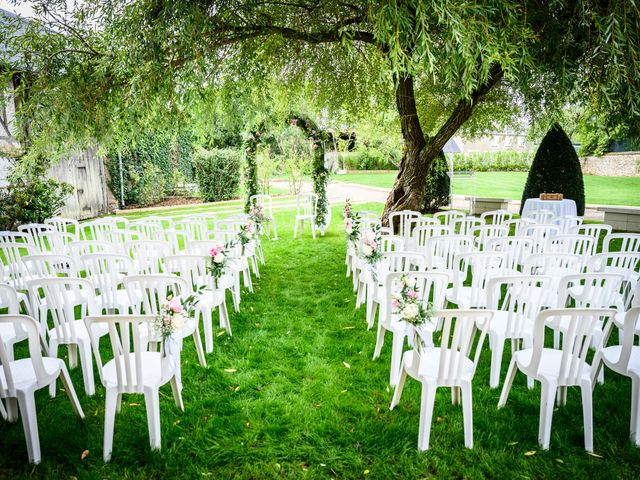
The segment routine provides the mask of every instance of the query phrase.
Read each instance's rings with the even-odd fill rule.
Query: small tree
[[[427,174],[424,198],[421,210],[424,213],[435,213],[442,207],[449,205],[450,201],[450,178],[448,172],[448,164],[444,152],[441,152],[431,165]]]
[[[554,124],[543,139],[537,151],[529,171],[522,198],[520,214],[527,198],[539,198],[540,193],[562,193],[565,198],[575,200],[578,215],[584,215],[585,202],[583,178],[579,159],[570,140],[560,125]]]

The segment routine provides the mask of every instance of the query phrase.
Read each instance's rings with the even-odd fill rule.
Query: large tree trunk
[[[441,151],[446,143],[457,131],[471,115],[474,107],[502,78],[503,72],[499,64],[494,64],[491,68],[489,78],[472,92],[470,98],[460,100],[447,120],[433,137],[425,138],[418,118],[412,77],[408,75],[398,78],[396,90],[396,102],[400,118],[402,134],[405,146],[405,150],[394,185],[386,202],[382,218],[383,224],[388,225],[388,215],[394,211],[405,210],[420,210],[423,199],[427,172],[432,162]]]

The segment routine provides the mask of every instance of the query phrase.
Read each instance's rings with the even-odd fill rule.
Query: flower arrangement
[[[269,220],[265,215],[264,205],[260,204],[256,204],[250,208],[249,213],[250,220],[259,228],[263,222]]]
[[[255,225],[251,220],[244,225],[243,225],[239,232],[237,236],[242,246],[242,254],[244,254],[245,246],[248,243],[254,238],[256,231]]]
[[[343,212],[345,217],[344,222],[344,229],[346,234],[349,241],[356,242],[359,237],[360,231],[360,223],[355,221],[358,219],[358,212],[352,212],[350,202],[347,198]]]
[[[364,235],[362,239],[362,245],[360,250],[362,258],[368,263],[374,265],[383,257],[381,249],[381,244],[380,225],[374,225],[371,230],[368,230]]]
[[[420,297],[417,282],[415,277],[411,278],[403,274],[400,279],[401,288],[399,292],[393,294],[391,305],[393,313],[399,315],[401,319],[417,327],[432,322],[433,308],[432,304],[428,303],[426,309]]]
[[[346,199],[344,208],[343,209],[343,214],[345,219],[350,218],[351,216],[351,204],[350,199]]]
[[[199,300],[199,290],[191,295],[181,302],[179,297],[169,296],[165,302],[160,306],[160,310],[154,323],[157,332],[160,336],[165,344],[174,332],[179,331],[183,328],[185,322],[185,318],[191,318],[194,313],[195,307]]]
[[[215,279],[218,279],[224,275],[229,259],[229,249],[235,245],[232,241],[226,244],[218,243],[212,247],[209,253],[211,260],[207,268],[208,273],[211,273]]]

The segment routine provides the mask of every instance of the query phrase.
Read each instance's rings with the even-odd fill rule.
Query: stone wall
[[[583,174],[591,175],[610,176],[640,176],[640,152],[623,152],[619,153],[608,153],[601,157],[584,157],[580,159]]]

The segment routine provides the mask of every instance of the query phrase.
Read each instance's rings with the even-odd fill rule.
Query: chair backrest
[[[164,258],[171,254],[171,246],[166,242],[159,240],[140,240],[142,241],[130,242],[125,245],[127,255],[134,259],[138,272],[143,273],[156,274],[164,271]]]
[[[523,218],[508,220],[501,224],[509,229],[509,234],[511,234],[511,229],[513,226],[513,236],[524,236],[526,229],[528,226],[536,224],[536,221],[530,218],[522,217]]]
[[[19,303],[17,293],[15,289],[9,285],[0,283],[0,309],[7,309],[7,314],[19,314]]]
[[[615,363],[617,372],[626,372],[628,369],[633,349],[639,347],[634,347],[635,338],[640,327],[640,304],[631,308],[625,313],[622,330],[624,334],[623,337],[622,345],[618,359]],[[612,316],[605,325],[602,346],[606,346],[615,323]]]
[[[600,238],[603,237],[603,238],[612,233],[612,226],[607,224],[584,224],[572,228],[570,233],[592,236],[595,240],[595,245],[592,254],[597,253],[597,246]]]
[[[558,235],[561,229],[557,225],[551,224],[536,224],[528,226],[525,230],[524,235],[533,239],[534,244],[533,248],[535,253],[543,253],[547,242],[548,238]]]
[[[94,351],[98,351],[99,345],[99,338],[95,336],[93,327],[97,325],[106,326],[108,331],[117,383],[116,388],[119,393],[144,393],[145,378],[156,375],[156,370],[145,371],[143,360],[148,354],[146,342],[142,337],[143,332],[153,329],[155,315],[107,315],[103,316],[89,316],[84,320],[90,335]],[[161,375],[157,380],[159,385],[166,383],[174,373],[172,363],[168,358],[158,353]],[[100,357],[96,356],[99,370],[103,368]],[[105,375],[100,375],[101,379],[105,383]]]
[[[584,370],[593,336],[602,321],[614,316],[616,311],[612,309],[586,308],[562,308],[544,310],[538,313],[534,325],[531,363],[523,369],[526,374],[538,374],[543,349],[551,348],[545,345],[545,332],[548,324],[556,324],[560,321],[564,322],[561,349],[559,368],[558,385],[579,385],[583,377]]]
[[[135,230],[123,229],[115,229],[113,230],[109,230],[104,232],[104,237],[105,241],[113,246],[113,252],[117,251],[120,253],[125,253],[125,244],[129,242],[133,242],[137,241],[142,240],[141,236],[139,232]]]
[[[70,256],[54,254],[42,254],[38,255],[31,255],[21,258],[28,273],[31,278],[77,277],[80,276],[73,259]]]
[[[547,244],[544,252],[554,253],[552,252],[580,255],[585,260],[592,255],[595,249],[595,239],[588,235],[566,234],[552,236],[547,238]]]
[[[152,241],[156,241],[162,237],[164,228],[160,220],[146,219],[130,223],[130,229],[131,229],[139,233],[139,237],[143,240]]]
[[[301,193],[296,196],[297,206],[297,215],[312,216],[315,218],[317,209],[318,196],[314,193]]]
[[[54,329],[60,344],[78,342],[78,333],[76,325],[76,307],[80,306],[80,316],[97,313],[94,287],[87,279],[77,278],[41,278],[27,281],[29,293],[35,304],[41,305],[46,304],[47,309],[50,313]],[[46,318],[41,318],[42,327],[49,331]],[[38,307],[34,305],[34,310]]]
[[[204,256],[209,255],[209,253],[214,246],[224,243],[223,241],[219,241],[215,239],[209,239],[211,240],[196,241],[188,243],[185,248],[185,254],[189,254],[200,255]]]
[[[32,238],[32,242],[39,250],[43,251],[44,247],[40,242],[39,234],[47,232],[54,232],[56,231],[54,227],[50,225],[42,223],[31,223],[18,226],[18,231],[24,233],[28,235]]]
[[[440,269],[452,272],[453,270],[455,256],[462,253],[472,252],[474,239],[470,236],[460,235],[447,235],[445,236],[438,236],[429,238],[426,242],[425,248],[422,252],[426,254],[427,260],[427,269]]]
[[[505,268],[512,271],[521,270],[526,260],[533,252],[533,241],[530,237],[513,236],[508,237],[496,237],[488,239],[485,250],[490,251],[503,252],[507,253],[507,263]]]
[[[31,317],[26,315],[10,314],[0,314],[0,324],[12,324],[15,328],[26,332],[28,341],[29,356],[36,379],[36,389],[46,386],[51,380],[44,367],[41,350],[40,339],[37,322]],[[4,343],[0,341],[0,362],[4,375],[0,377],[0,397],[9,397],[16,398],[17,394],[11,366],[10,356],[5,348]]]
[[[76,240],[76,236],[70,233],[55,231],[48,231],[37,234],[37,243],[40,247],[40,251],[44,253],[52,253],[63,254],[66,250],[66,246],[70,243]]]
[[[44,221],[45,224],[53,226],[57,231],[64,233],[72,234],[75,240],[79,240],[80,229],[80,225],[78,221],[74,219],[61,217],[53,217]]]
[[[100,305],[104,308],[115,308],[120,303],[117,298],[118,292],[118,287],[122,284],[123,278],[127,275],[135,273],[133,260],[126,255],[106,253],[96,253],[81,256],[81,262],[86,273],[86,277],[98,291],[100,295]]]
[[[433,314],[433,318],[437,320],[441,327],[440,344],[436,345],[438,354],[436,381],[440,386],[452,386],[457,385],[464,373],[467,365],[464,359],[471,358],[474,366],[470,377],[474,376],[486,334],[494,313],[488,310],[476,310],[448,309],[446,310],[436,310]],[[429,370],[430,365],[425,364],[423,360],[425,358],[418,349],[419,359],[418,374],[423,374]],[[420,334],[420,329],[416,329],[416,333]],[[479,331],[479,338],[475,340]]]
[[[201,241],[207,239],[207,231],[209,230],[206,222],[201,220],[195,219],[183,219],[185,220],[176,221],[174,224],[174,228],[178,231],[182,231],[186,232],[187,236],[189,242],[196,241]]]
[[[455,219],[462,218],[466,217],[466,213],[459,211],[453,210],[444,211],[435,213],[432,217],[439,221],[444,225],[452,225]]]
[[[472,235],[472,230],[479,226],[484,225],[484,220],[476,217],[470,216],[465,217],[457,218],[452,223],[454,233],[461,235]]]
[[[207,267],[211,257],[207,255],[181,254],[166,257],[165,264],[167,273],[178,275],[186,280],[191,288],[191,291],[196,291],[198,288],[203,286],[210,289],[216,288],[214,279],[212,275],[208,274]]]
[[[393,295],[399,292],[401,288],[400,282],[403,276],[415,281],[415,286],[414,290],[418,294],[417,299],[422,302],[425,307],[430,302],[435,309],[443,309],[446,305],[446,291],[450,278],[448,272],[438,271],[423,271],[408,270],[389,273],[384,282],[387,301],[386,305],[391,305]],[[389,320],[393,309],[388,309],[387,315]]]
[[[532,325],[538,313],[545,307],[556,303],[555,293],[551,287],[552,278],[548,276],[536,275],[511,275],[507,276],[494,277],[489,280],[487,286],[487,308],[507,312],[506,334],[507,338],[521,338],[527,324]],[[502,289],[506,290],[503,297]]]
[[[556,253],[541,253],[531,255],[526,259],[522,273],[534,275],[548,275],[554,277],[561,277],[566,275],[580,272],[582,265],[582,259],[579,255]]]
[[[484,251],[459,254],[454,258],[453,283],[454,294],[458,294],[463,286],[469,274],[471,274],[470,294],[466,300],[470,303],[464,307],[482,307],[486,305],[486,286],[489,279],[496,276],[503,276],[505,267],[507,263],[507,254],[503,252],[498,252]]]
[[[506,237],[509,232],[508,227],[497,224],[492,224],[488,225],[483,225],[475,227],[471,230],[471,235],[475,237],[475,242],[478,247],[484,250],[486,247],[489,240],[495,238]]]
[[[382,259],[378,262],[377,267],[378,278],[380,282],[384,281],[389,273],[411,271],[424,271],[426,263],[426,259],[423,254],[411,252],[387,252],[389,253],[384,253]]]
[[[597,254],[588,259],[586,269],[589,272],[598,273],[618,273],[623,275],[626,281],[633,282],[637,281],[639,273],[638,266],[640,263],[640,253],[630,252],[610,252]]]
[[[559,227],[561,234],[569,234],[573,228],[580,226],[583,222],[583,218],[576,216],[559,216],[553,218],[551,222]]]
[[[394,233],[399,235],[406,239],[410,234],[409,226],[410,226],[409,220],[413,219],[421,218],[422,214],[420,212],[408,210],[404,210],[400,211],[396,211],[389,214],[388,218],[389,226],[394,229]]]
[[[273,201],[271,195],[261,194],[257,194],[249,197],[249,202],[251,207],[262,206],[264,209],[265,216],[269,217],[273,217]]]
[[[480,217],[482,219],[487,223],[490,223],[494,225],[502,225],[506,221],[512,220],[513,215],[506,210],[498,209],[499,210],[487,211],[482,213]]]
[[[73,242],[67,245],[66,249],[66,253],[80,263],[80,258],[84,255],[95,253],[115,253],[114,248],[115,248],[112,244],[102,241],[85,240],[81,241]]]
[[[554,212],[549,210],[542,209],[540,210],[536,210],[526,213],[526,218],[530,218],[539,224],[546,224],[552,222],[555,217]]]
[[[6,278],[13,286],[19,290],[25,289],[24,281],[28,274],[25,266],[22,260],[23,256],[33,255],[37,255],[38,251],[33,244],[10,242],[5,243],[0,243],[0,266],[5,272]]]
[[[604,238],[603,245],[603,252],[617,251],[622,252],[640,253],[640,234],[624,233],[611,233]]]
[[[391,252],[400,252],[404,250],[405,243],[403,237],[396,235],[382,235],[380,238],[380,245],[381,251],[386,253]]]
[[[154,275],[136,275],[125,277],[123,282],[131,303],[133,309],[137,314],[156,315],[159,313],[161,305],[166,301],[169,295],[178,296],[187,294],[191,292],[191,288],[186,279],[173,275],[164,275],[156,274]]]
[[[420,226],[414,229],[411,233],[411,243],[417,250],[422,251],[426,246],[428,240],[433,237],[452,235],[453,231],[450,226],[437,224],[438,225]]]
[[[0,245],[7,243],[25,243],[35,247],[35,245],[32,238],[29,234],[20,232],[8,231],[0,231]]]
[[[102,242],[105,241],[105,237],[104,232],[115,229],[113,222],[107,219],[99,219],[80,224],[80,239],[86,241],[98,241]]]
[[[593,273],[580,273],[565,276],[560,279],[558,290],[558,306],[561,308],[567,307],[572,299],[576,308],[608,308],[616,306],[620,306],[621,298],[620,294],[621,286],[624,276],[617,274]]]

